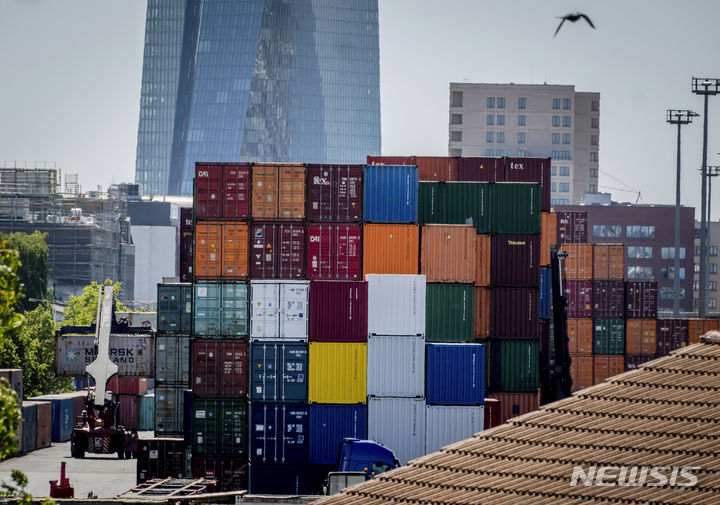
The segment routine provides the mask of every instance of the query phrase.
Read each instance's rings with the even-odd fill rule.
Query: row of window
[[[622,225],[593,225],[593,237],[601,237],[620,238],[622,235]],[[628,225],[626,228],[626,238],[655,238],[655,226],[642,226]]]
[[[565,127],[570,127],[571,125],[571,116],[562,116],[562,126]],[[553,115],[551,119],[552,125],[554,127],[560,127],[560,116],[557,115]]]
[[[571,99],[567,98],[563,98],[565,99],[562,99],[562,103],[563,109],[567,110],[571,109]],[[555,109],[560,109],[560,98],[554,98],[552,101],[552,108]]]
[[[496,103],[498,108],[504,108],[506,100],[505,97],[487,97],[486,104],[488,108],[495,108]],[[451,107],[463,107],[463,91],[453,91],[451,94]],[[572,99],[568,98],[562,98],[562,108],[565,110],[571,110],[572,106]],[[527,105],[527,97],[518,97],[517,105],[518,109],[526,109]],[[560,109],[561,99],[559,98],[552,98],[552,109]],[[599,101],[591,101],[591,111],[599,111]]]
[[[627,266],[627,278],[633,280],[653,280],[653,270],[652,266]],[[675,276],[675,272],[674,267],[662,267],[660,270],[660,278],[663,280],[674,280]],[[679,279],[683,281],[686,277],[686,268],[679,268]]]
[[[561,198],[563,199],[551,199],[551,205],[568,205],[569,203],[569,199]]]
[[[709,263],[709,273],[712,274],[716,274],[718,273],[717,264],[713,263]],[[700,271],[700,266],[697,262],[694,265],[694,273],[699,273]]]
[[[707,246],[708,248],[708,255],[711,256],[717,256],[718,254],[718,246]],[[701,245],[700,247],[699,245],[694,247],[694,255],[696,256],[700,256]]]
[[[561,139],[560,133],[553,133],[552,132],[551,137],[552,144],[559,144],[560,142],[560,137]],[[562,143],[565,144],[570,144],[571,135],[568,133],[563,133],[562,136]]]
[[[560,182],[558,188],[559,186],[559,192],[569,192],[569,183],[565,182]],[[556,182],[551,182],[551,192],[556,192]]]
[[[565,150],[559,151],[561,150],[552,150],[551,155],[552,159],[559,160],[570,160],[572,159],[570,153],[570,151]]]
[[[560,166],[559,169],[559,175],[562,176],[569,176],[570,174],[570,170],[569,166]],[[551,175],[554,176],[558,175],[558,167],[556,166],[551,166]]]
[[[707,302],[709,310],[710,309],[717,309],[717,299],[715,298],[708,298]],[[699,299],[695,298],[693,303],[694,309],[698,309],[699,305]]]
[[[717,281],[709,281],[708,284],[708,290],[711,291],[717,291]],[[696,279],[693,283],[693,290],[695,291],[699,291],[700,287],[700,281]]]

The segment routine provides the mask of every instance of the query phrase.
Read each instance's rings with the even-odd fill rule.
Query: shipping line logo
[[[590,466],[586,468],[581,466],[575,466],[571,477],[570,486],[577,486],[580,482],[585,486],[599,486],[606,487],[619,486],[650,487],[694,487],[699,479],[692,472],[701,469],[700,467],[650,466]]]

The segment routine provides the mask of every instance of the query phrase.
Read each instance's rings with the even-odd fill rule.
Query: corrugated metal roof
[[[513,419],[507,424],[479,433],[475,437],[447,446],[440,451],[412,461],[409,465],[380,475],[372,481],[346,489],[341,494],[314,502],[322,505],[387,504],[495,504],[514,503],[551,504],[615,503],[630,504],[662,503],[717,504],[720,487],[720,332],[711,332],[702,338],[702,343],[683,348],[665,357],[646,363],[638,369],[608,379],[605,383],[582,390],[571,397],[545,406],[539,410]],[[624,486],[570,485],[574,468],[579,466],[586,470],[593,465],[643,467],[700,467],[691,471],[698,479],[694,486]]]

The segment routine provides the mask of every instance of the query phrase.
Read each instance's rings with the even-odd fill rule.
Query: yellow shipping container
[[[342,343],[310,342],[309,347],[309,389],[308,398],[310,403],[351,404],[366,403],[366,387],[367,343]]]

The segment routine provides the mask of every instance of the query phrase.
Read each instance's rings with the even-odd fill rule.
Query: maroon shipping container
[[[195,218],[218,218],[222,216],[222,195],[223,173],[222,166],[218,164],[214,164],[196,163],[195,171],[194,192]]]
[[[627,355],[627,353],[624,357],[624,370],[627,371],[638,369],[641,365],[652,360],[656,359],[656,357],[651,355]]]
[[[179,276],[181,282],[192,282],[192,255],[193,233],[193,225],[192,208],[181,208],[180,211],[179,266]]]
[[[369,155],[367,158],[367,165],[414,165],[416,164],[414,156],[384,156],[374,155],[376,156]]]
[[[354,280],[362,278],[362,230],[359,224],[309,224],[307,231],[307,277],[311,279],[343,279]]]
[[[148,389],[148,379],[143,377],[115,376],[108,381],[107,390],[120,394],[143,395],[147,393]]]
[[[196,163],[195,180],[195,219],[243,219],[249,217],[250,193],[250,164]]]
[[[484,425],[483,429],[485,430],[501,425],[501,409],[500,400],[492,398],[485,398],[484,403]]]
[[[312,222],[362,222],[363,196],[363,165],[309,165],[307,169],[306,198],[306,218]]]
[[[504,177],[504,159],[501,157],[463,157],[459,159],[458,168],[458,181],[468,181],[491,182],[502,181]]]
[[[543,362],[542,357],[547,357],[553,354],[555,349],[551,348],[552,342],[550,328],[550,320],[540,320],[539,324],[539,328],[538,349],[540,355]]]
[[[250,169],[250,164],[230,164],[225,165],[223,187],[223,217],[230,219],[244,219],[250,216],[250,190],[251,186]]]
[[[541,210],[546,211],[550,211],[550,172],[551,158],[506,157],[504,167],[504,176],[503,180],[507,182],[536,182],[540,184],[541,188]]]
[[[36,448],[38,449],[51,446],[52,424],[52,403],[48,401],[36,401],[37,407],[37,429]]]
[[[673,350],[678,349],[684,346],[688,345],[689,337],[689,324],[687,319],[658,319],[656,329],[656,355],[663,356],[668,354]]]
[[[117,417],[118,423],[128,429],[133,429],[137,430],[139,428],[140,406],[140,397],[136,395],[119,395],[118,412]]]
[[[624,317],[624,298],[625,290],[623,281],[601,280],[595,280],[591,282],[593,287],[592,300],[592,317],[605,317],[620,318]]]
[[[557,244],[572,243],[587,243],[587,212],[581,211],[557,211]]]
[[[567,318],[588,318],[592,317],[592,302],[593,286],[591,281],[566,281],[563,285],[563,290],[567,300]]]
[[[491,283],[492,287],[499,286],[515,287],[524,286],[534,287],[539,286],[540,277],[539,266],[540,235],[494,235],[491,239]]]
[[[503,288],[491,288],[491,336],[496,338],[523,339],[537,339],[539,330],[539,290],[535,288]]]
[[[430,157],[424,156],[415,156],[415,163],[418,167],[419,181],[458,181],[458,158],[446,156],[434,156]]]
[[[304,223],[298,222],[256,222],[251,226],[250,235],[250,267],[251,277],[257,279],[303,279],[305,274],[305,238],[306,228]]]
[[[367,283],[363,281],[310,281],[310,306],[309,341],[340,342],[366,342],[368,334],[368,298]]]
[[[626,307],[625,318],[640,318],[653,319],[657,317],[657,303],[658,289],[657,282],[653,281],[628,281],[625,285],[625,301]]]
[[[248,394],[248,378],[249,354],[247,342],[232,340],[197,339],[192,342],[191,358],[192,381],[191,386],[195,396],[224,396],[241,397]]]
[[[215,489],[216,492],[227,491],[247,490],[247,480],[248,480],[246,459],[240,458],[230,458],[216,457],[204,458],[193,455],[191,462],[191,469],[192,477],[197,478],[216,479],[218,483]]]

